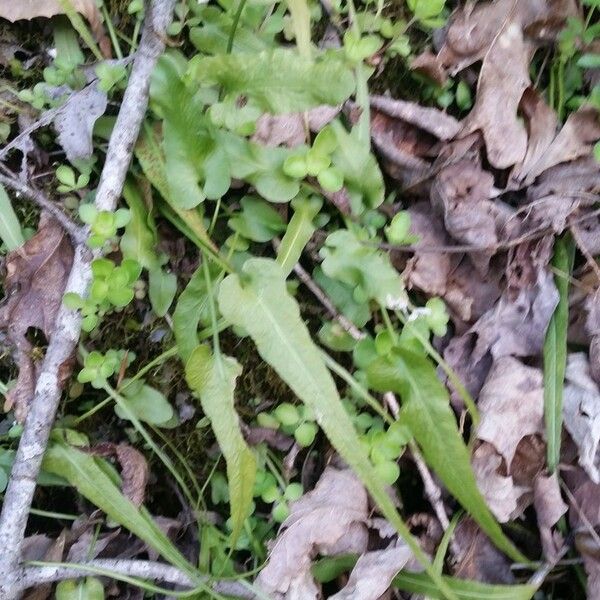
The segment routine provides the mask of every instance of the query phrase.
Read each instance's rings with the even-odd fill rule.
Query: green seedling
[[[56,177],[60,184],[57,188],[57,191],[61,193],[69,193],[84,188],[88,185],[90,178],[89,173],[80,173],[76,179],[75,171],[70,167],[66,165],[61,165],[56,170]]]
[[[79,373],[77,378],[80,383],[91,383],[92,387],[99,389],[105,384],[106,380],[113,376],[120,368],[123,361],[127,361],[127,366],[134,360],[135,356],[133,353],[122,350],[109,349],[105,355],[97,351],[90,352],[84,359],[84,367]]]
[[[79,208],[79,215],[82,221],[90,226],[90,235],[87,242],[91,248],[101,248],[108,242],[113,241],[117,234],[117,230],[126,226],[131,219],[131,215],[129,209],[121,208],[114,212],[108,211],[99,211],[92,203],[82,204]]]

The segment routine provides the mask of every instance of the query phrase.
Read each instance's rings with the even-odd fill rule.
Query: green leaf
[[[229,166],[221,148],[215,142],[213,129],[210,120],[204,113],[205,100],[197,89],[193,94],[182,81],[183,73],[188,64],[181,53],[167,52],[159,59],[152,76],[150,92],[151,98],[163,115],[163,138],[162,145],[166,162],[165,174],[169,189],[169,198],[181,208],[190,209],[203,202],[206,197],[217,199],[227,191],[230,185]]]
[[[218,354],[213,356],[208,345],[201,345],[194,350],[186,364],[186,378],[190,388],[199,395],[204,413],[210,420],[220,448],[226,460],[232,523],[232,547],[236,543],[244,523],[250,512],[256,474],[256,459],[242,436],[239,419],[234,404],[234,396],[235,382],[242,370],[240,365],[232,358]]]
[[[154,311],[159,317],[165,316],[174,299],[177,289],[177,278],[174,273],[170,273],[159,267],[149,270],[149,287],[148,291],[151,304]]]
[[[354,90],[355,84],[351,70],[333,52],[328,52],[320,59],[315,61],[299,56],[295,50],[280,48],[255,54],[227,54],[211,57],[197,55],[190,62],[188,73],[193,79],[201,83],[221,86],[226,93],[241,95],[251,99],[262,109],[275,114],[303,111],[322,104],[337,105],[347,100]]]
[[[348,414],[343,406],[332,378],[300,315],[298,304],[288,293],[284,273],[273,260],[261,258],[251,258],[245,262],[241,276],[236,274],[230,275],[221,283],[219,294],[219,305],[222,315],[236,326],[241,327],[251,336],[262,358],[273,367],[278,374],[307,406],[316,417],[318,423],[340,455],[355,471],[367,488],[384,515],[407,542],[415,555],[450,598],[454,596],[433,570],[430,563],[400,517],[393,501],[388,494],[385,485],[376,473],[361,444]]]
[[[446,487],[464,507],[496,546],[516,561],[528,562],[504,534],[486,504],[478,489],[470,463],[469,452],[459,432],[454,414],[450,406],[448,392],[439,380],[434,367],[427,357],[402,348],[395,348],[385,357],[379,357],[367,367],[369,385],[375,390],[396,392],[401,396],[403,421],[410,429],[415,439],[421,448],[425,459],[440,478]]]
[[[169,422],[174,417],[174,410],[162,393],[139,380],[132,382],[128,379],[124,379],[121,392],[129,410],[140,420],[156,426],[160,426]],[[127,414],[119,406],[115,406],[115,412],[120,419],[128,420]]]
[[[569,288],[569,276],[572,271],[575,251],[575,244],[571,238],[563,236],[556,241],[552,264],[556,271],[555,282],[559,295],[559,302],[547,328],[543,350],[544,372],[544,409],[547,449],[547,455],[548,467],[551,474],[555,471],[560,460],[560,452],[562,432],[563,408],[563,390],[567,359],[567,333],[569,318],[568,292]]]
[[[310,239],[316,228],[313,223],[313,219],[318,213],[322,205],[322,200],[317,197],[308,198],[300,197],[293,200],[291,204],[294,209],[294,214],[291,218],[277,253],[277,262],[281,267],[286,277],[291,272],[298,261],[306,244]]]
[[[24,244],[24,239],[19,221],[15,213],[10,200],[4,186],[0,183],[0,238],[5,245],[8,251],[12,251]]]
[[[320,253],[323,258],[322,269],[327,276],[336,279],[349,286],[353,289],[353,297],[358,302],[364,302],[369,299],[375,299],[383,306],[395,307],[406,302],[406,294],[402,280],[399,274],[390,263],[389,256],[375,247],[364,243],[351,231],[344,229],[339,229],[328,236]]]
[[[422,21],[438,16],[444,8],[445,4],[445,0],[407,0],[408,7],[413,12],[415,19]]]
[[[459,600],[472,600],[476,599],[487,600],[530,600],[537,591],[537,586],[524,584],[516,585],[494,585],[471,580],[466,580],[447,576],[443,576],[443,580],[454,593]],[[445,596],[438,588],[437,584],[425,573],[416,573],[404,571],[396,576],[393,581],[393,586],[404,591],[421,594],[427,597],[443,600]]]
[[[59,582],[56,587],[55,596],[56,600],[104,600],[104,589],[100,580],[94,577],[86,577],[85,579],[75,580],[68,580]]]
[[[173,316],[173,330],[177,344],[179,354],[184,363],[187,362],[192,352],[199,343],[197,332],[200,321],[207,325],[210,323],[210,319],[206,281],[202,265],[200,265],[192,276],[188,284],[179,297]]]
[[[577,66],[584,68],[596,68],[600,67],[600,54],[596,53],[586,53],[579,58],[577,62]]]
[[[195,569],[177,549],[144,508],[139,509],[128,499],[124,496],[105,469],[101,460],[72,446],[57,440],[49,446],[44,457],[43,467],[45,471],[63,477],[88,500],[103,511],[110,519],[123,526],[136,535],[168,561],[196,580],[197,576]]]
[[[156,229],[142,198],[139,188],[131,181],[126,181],[123,190],[123,196],[130,210],[131,217],[120,242],[120,247],[124,257],[135,260],[147,269],[157,268],[158,259],[155,249],[157,241]]]
[[[367,209],[379,206],[384,201],[384,183],[382,174],[376,159],[370,151],[369,144],[360,138],[360,131],[357,126],[349,133],[337,119],[330,123],[337,139],[337,147],[333,155],[333,164],[343,173],[344,185],[350,197],[352,211],[356,214],[360,214]]]
[[[242,212],[238,213],[229,220],[228,224],[231,229],[247,239],[257,242],[266,242],[272,240],[276,235],[285,230],[285,224],[280,214],[264,201],[248,196],[247,196],[241,199]]]

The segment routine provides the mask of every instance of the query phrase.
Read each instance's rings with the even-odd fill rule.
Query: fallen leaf
[[[66,530],[63,530],[55,540],[54,539],[44,554],[40,559],[45,562],[60,562],[62,561],[66,540]],[[52,583],[44,583],[31,589],[23,595],[24,600],[46,600],[50,595],[52,588]]]
[[[544,433],[544,424],[543,375],[541,369],[525,366],[521,361],[509,356],[503,356],[494,362],[479,395],[478,406],[481,419],[476,431],[477,438],[491,443],[505,461],[509,470],[518,445],[525,436]]]
[[[257,121],[256,130],[251,139],[255,142],[268,146],[277,146],[284,145],[291,148],[306,143],[307,129],[313,132],[318,132],[339,114],[342,106],[329,106],[323,105],[302,113],[292,113],[281,115],[262,114]]]
[[[484,534],[475,521],[468,517],[459,522],[454,533],[454,544],[460,549],[461,555],[455,558],[456,562],[453,568],[453,575],[459,578],[497,584],[512,584],[515,580],[510,567],[510,562],[490,541],[488,537]]]
[[[0,309],[0,329],[5,329],[8,333],[8,337],[15,349],[15,358],[19,367],[19,374],[16,385],[6,395],[7,402],[5,409],[14,408],[16,419],[21,423],[25,419],[34,390],[39,362],[35,357],[34,346],[26,337],[30,330],[40,330],[48,342],[54,331],[56,315],[61,304],[65,286],[72,264],[73,250],[69,240],[61,226],[47,214],[43,213],[36,234],[21,247],[8,255],[6,261],[6,277],[4,281],[5,299]],[[69,369],[63,369],[63,381],[69,378]]]
[[[367,492],[351,470],[339,470],[328,466],[319,480],[314,490],[306,494],[291,506],[291,513],[282,526],[282,530],[275,541],[266,564],[258,576],[255,583],[263,592],[274,598],[296,598],[304,600],[317,599],[318,589],[310,573],[311,561],[315,554],[348,553],[362,553],[366,549],[367,535],[365,524],[368,517]]]
[[[598,456],[598,448],[600,441],[600,392],[597,383],[590,377],[589,364],[585,353],[573,353],[568,356],[563,401],[564,425],[577,447],[579,455],[578,462],[595,484],[600,483],[600,460]]]
[[[431,205],[443,214],[446,231],[456,240],[466,245],[488,248],[484,251],[470,254],[472,260],[482,275],[486,275],[490,258],[495,252],[499,240],[512,238],[519,229],[519,223],[515,218],[515,211],[500,200],[494,200],[494,181],[491,173],[483,171],[479,165],[466,159],[441,169],[434,180],[431,189]]]
[[[408,565],[409,570],[415,570],[416,566],[412,553],[405,543],[399,540],[398,545],[382,550],[368,552],[360,557],[353,569],[345,586],[337,593],[329,597],[329,600],[377,600],[386,592],[396,574]]]
[[[105,112],[107,105],[107,94],[98,88],[98,82],[94,82],[81,91],[76,91],[67,102],[63,110],[59,111],[54,120],[54,125],[58,134],[58,140],[64,151],[68,160],[72,163],[78,160],[88,159],[93,155],[92,133],[95,122]]]
[[[20,20],[28,20],[39,17],[49,18],[66,13],[67,0],[23,0],[15,3],[11,0],[0,0],[0,17],[12,22]],[[73,10],[81,14],[87,19],[105,57],[111,57],[111,43],[105,33],[99,9],[94,0],[68,0]]]
[[[520,489],[515,485],[512,477],[502,473],[503,467],[503,459],[491,444],[484,442],[475,449],[472,459],[472,465],[478,486],[490,509],[499,522],[506,522],[519,515],[518,501],[526,490]]]
[[[556,472],[552,475],[538,475],[534,482],[534,505],[536,512],[539,531],[546,560],[550,562],[555,560],[562,545],[562,540],[559,534],[553,533],[552,528],[567,511],[568,507],[562,499],[558,477]]]

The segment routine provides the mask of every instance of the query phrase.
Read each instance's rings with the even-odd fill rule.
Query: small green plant
[[[260,426],[276,429],[280,429],[285,433],[293,435],[297,443],[302,447],[308,447],[314,442],[318,429],[314,416],[308,407],[304,406],[298,407],[290,403],[284,402],[276,407],[272,413],[258,413],[257,420]]]
[[[126,226],[129,222],[131,218],[130,210],[123,208],[119,209],[114,212],[108,211],[99,211],[94,204],[86,203],[79,206],[79,215],[82,221],[90,226],[90,235],[87,242],[91,248],[101,248],[108,242],[114,241],[117,234],[117,230]]]
[[[60,165],[56,170],[55,174],[57,179],[60,183],[57,187],[57,191],[61,193],[69,193],[84,188],[88,185],[90,178],[90,172],[85,172],[81,173],[76,177],[75,172],[72,168],[66,165]]]
[[[99,389],[105,384],[106,380],[113,376],[119,369],[124,360],[129,365],[135,357],[133,353],[123,350],[118,350],[110,349],[104,354],[97,351],[90,352],[84,359],[84,366],[79,373],[77,378],[80,383],[89,383],[95,388]]]
[[[283,165],[283,170],[286,175],[295,179],[303,179],[308,176],[316,177],[319,184],[326,192],[334,193],[340,190],[344,183],[344,176],[340,169],[332,165],[332,155],[338,146],[338,142],[334,132],[330,127],[325,127],[316,137],[311,148],[294,154],[286,158]]]
[[[65,294],[63,301],[68,308],[81,310],[83,317],[82,327],[84,331],[91,331],[97,327],[101,318],[111,310],[123,308],[132,301],[136,293],[136,283],[141,273],[141,265],[132,259],[124,259],[118,267],[112,261],[105,258],[93,260],[92,267],[93,279],[89,296],[86,300],[74,292]]]

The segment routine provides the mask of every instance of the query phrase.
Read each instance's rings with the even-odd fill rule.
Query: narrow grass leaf
[[[552,263],[558,274],[554,279],[559,293],[559,301],[547,329],[543,350],[544,378],[544,411],[547,447],[547,460],[550,473],[555,471],[559,463],[562,429],[562,419],[563,389],[567,358],[568,300],[569,278],[573,265],[575,250],[575,244],[570,237],[564,236],[556,241]]]
[[[20,224],[4,186],[0,185],[0,238],[10,252],[25,243]]]
[[[298,198],[292,201],[292,205],[295,211],[287,227],[286,232],[282,239],[277,255],[277,262],[281,267],[286,277],[291,272],[298,261],[306,244],[310,239],[315,230],[313,219],[318,213],[322,205],[322,200],[316,197],[311,199],[303,198]]]
[[[241,275],[233,274],[224,279],[219,289],[219,305],[222,315],[235,325],[243,328],[252,338],[262,358],[269,363],[294,392],[314,413],[319,424],[339,454],[354,470],[366,487],[384,515],[393,525],[405,540],[416,557],[447,597],[453,599],[457,598],[436,572],[396,510],[394,502],[388,494],[385,485],[376,473],[360,442],[351,420],[342,404],[334,382],[300,315],[298,304],[289,294],[286,288],[285,277],[279,265],[270,259],[252,258],[245,262]]]
[[[164,558],[196,580],[197,574],[194,568],[177,549],[158,526],[144,508],[139,509],[123,495],[113,480],[102,467],[99,459],[74,447],[61,442],[54,442],[46,452],[43,464],[44,470],[64,478],[87,499],[104,512],[109,518],[125,527],[140,538]]]
[[[527,558],[522,555],[505,535],[487,506],[477,487],[475,477],[471,467],[469,452],[458,430],[455,416],[450,406],[448,392],[437,377],[434,366],[427,357],[398,347],[389,356],[376,359],[367,369],[369,385],[379,391],[393,391],[401,396],[403,417],[420,447],[426,460],[443,482],[446,487],[478,523],[497,547],[516,561],[527,562]]]
[[[210,420],[220,448],[226,460],[232,523],[232,545],[234,546],[251,508],[256,471],[256,459],[244,439],[240,429],[240,422],[234,404],[235,382],[242,370],[240,365],[232,358],[220,355],[213,355],[208,345],[200,345],[192,353],[186,364],[186,378],[189,385],[199,396],[204,413]]]

